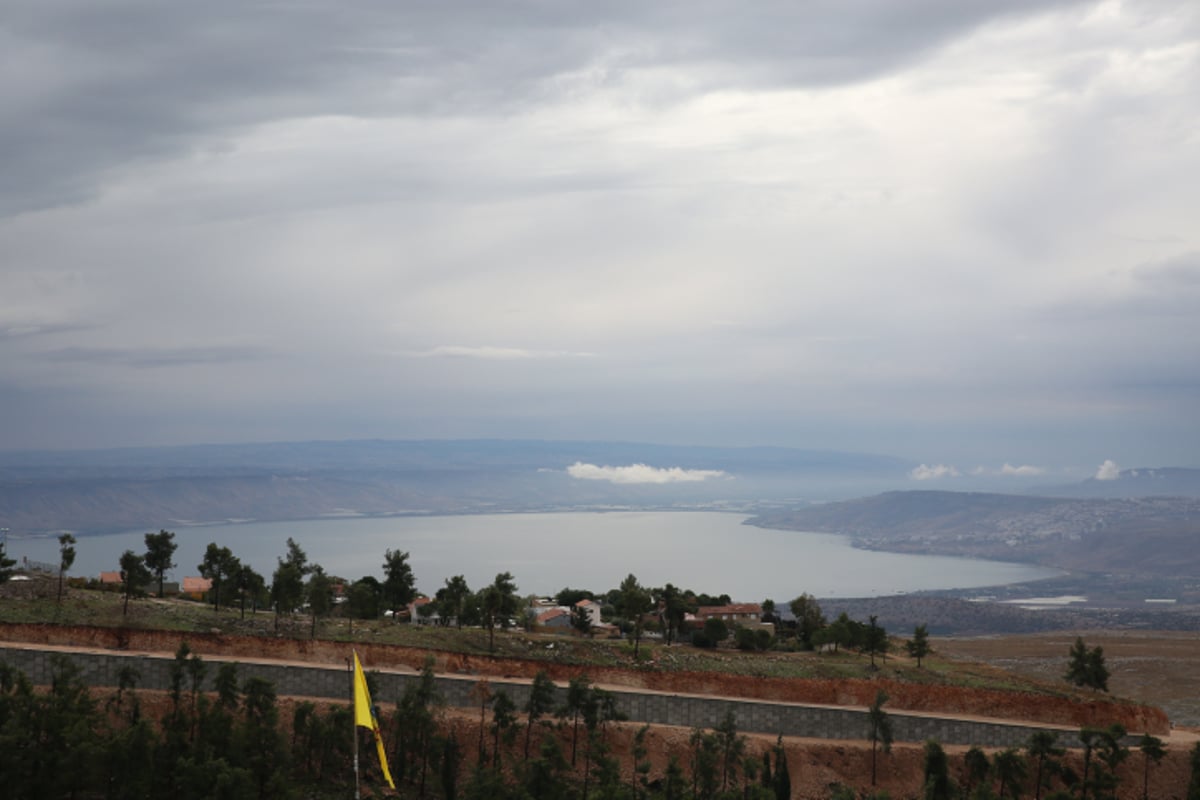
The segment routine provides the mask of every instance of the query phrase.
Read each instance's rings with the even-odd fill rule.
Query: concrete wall
[[[826,739],[866,739],[868,729],[867,710],[697,696],[635,692],[614,687],[618,708],[633,722],[707,728],[715,727],[732,709],[740,731]],[[0,644],[0,661],[24,672],[35,685],[49,685],[53,669],[53,657],[57,652],[80,666],[85,683],[94,686],[116,686],[122,667],[138,669],[137,688],[169,689],[171,656],[94,651],[83,651]],[[942,743],[1002,747],[1023,745],[1035,730],[1056,730],[1061,745],[1077,745],[1077,730],[1050,726],[1034,727],[993,722],[942,719],[934,716],[889,711],[897,742],[922,742],[933,737]],[[252,676],[272,681],[279,695],[350,700],[351,685],[349,668],[241,660],[237,662],[240,681]],[[437,676],[437,687],[448,706],[478,707],[471,693],[478,680],[470,676]],[[399,698],[407,684],[419,678],[413,672],[377,671],[375,703],[388,706]],[[528,682],[488,679],[491,691],[505,690],[520,708],[528,701]],[[222,658],[204,657],[209,666],[205,688],[209,690]],[[558,687],[558,703],[565,699],[565,687]]]

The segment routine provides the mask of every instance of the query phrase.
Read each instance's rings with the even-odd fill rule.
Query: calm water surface
[[[329,573],[354,580],[368,574],[381,577],[385,549],[408,550],[419,589],[431,594],[451,575],[463,574],[473,589],[490,582],[499,571],[511,571],[522,593],[553,593],[566,586],[602,591],[615,587],[632,571],[644,585],[658,586],[667,583],[715,594],[727,593],[737,601],[787,600],[805,591],[819,597],[856,597],[1016,583],[1054,576],[1056,571],[1020,564],[945,557],[895,554],[854,549],[844,536],[769,530],[741,524],[746,516],[712,512],[559,513],[389,518],[348,518],[176,528],[176,579],[194,574],[209,541],[226,547],[269,579],[289,535]],[[94,576],[102,570],[116,570],[122,551],[144,552],[144,530],[139,532],[80,538],[72,574]],[[58,563],[57,539],[13,539],[8,546],[11,555]]]

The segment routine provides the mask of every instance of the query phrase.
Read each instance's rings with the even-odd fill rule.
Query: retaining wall
[[[696,695],[641,692],[606,686],[616,697],[618,709],[634,722],[705,728],[713,728],[732,710],[740,731],[824,739],[866,739],[868,728],[867,709],[719,698]],[[171,656],[0,644],[0,661],[24,672],[35,685],[49,685],[53,672],[53,656],[57,653],[75,662],[88,686],[117,687],[121,670],[130,666],[138,671],[137,688],[165,690],[170,687]],[[1063,746],[1077,745],[1076,729],[1050,726],[1030,726],[994,721],[947,719],[931,715],[889,711],[896,742],[921,742],[934,738],[942,743],[999,747],[1022,746],[1036,729],[1056,731]],[[209,690],[220,663],[236,662],[240,681],[257,676],[273,683],[278,695],[349,700],[351,696],[350,668],[205,656],[203,661],[209,666],[205,688]],[[437,689],[449,707],[479,707],[471,692],[479,679],[464,676],[440,675],[436,677]],[[399,698],[408,684],[419,679],[415,672],[383,670],[375,672],[376,704],[390,704]],[[520,709],[528,699],[529,681],[488,678],[491,691],[505,690]],[[565,700],[565,687],[559,685],[557,703]]]

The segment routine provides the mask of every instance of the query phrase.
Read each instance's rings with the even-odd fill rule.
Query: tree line
[[[345,615],[350,619],[374,620],[385,614],[394,619],[419,597],[407,551],[387,549],[382,566],[384,581],[367,575],[351,584],[328,574],[320,564],[310,562],[304,550],[290,537],[269,583],[249,565],[242,562],[227,548],[209,542],[197,571],[213,583],[209,596],[215,610],[224,605],[237,604],[244,619],[248,603],[252,614],[267,606],[274,611],[276,631],[281,616],[294,614],[306,606],[311,618],[310,636],[315,639],[318,619],[329,614],[335,606],[335,585],[345,587]],[[828,622],[816,597],[803,592],[787,604],[793,618],[784,621],[773,599],[762,601],[762,621],[772,624],[773,630],[730,625],[714,616],[690,634],[693,645],[712,648],[732,638],[739,650],[762,650],[774,648],[813,650],[851,648],[867,655],[874,669],[877,656],[885,658],[891,646],[887,631],[873,614],[864,622],[851,619],[845,612]],[[572,608],[570,624],[577,632],[589,636],[593,631],[592,617],[577,605],[582,600],[600,601],[603,620],[613,622],[633,640],[636,659],[644,631],[654,629],[670,645],[681,635],[686,618],[703,606],[729,605],[729,595],[710,595],[674,586],[646,587],[631,572],[616,589],[600,595],[584,589],[562,588],[554,598],[559,605]],[[494,649],[494,630],[533,622],[523,610],[514,576],[503,571],[487,586],[473,592],[462,574],[445,579],[445,585],[415,611],[419,620],[436,618],[441,625],[484,627],[489,633],[489,649]],[[162,597],[165,573],[175,568],[175,533],[164,530],[144,534],[145,552],[124,551],[120,559],[124,607],[153,580]],[[1064,679],[1076,685],[1106,692],[1109,674],[1101,646],[1090,648],[1078,637],[1071,649]],[[932,651],[926,625],[918,625],[903,646],[919,667]],[[57,600],[61,603],[64,577],[74,562],[76,539],[70,534],[59,535],[60,553]],[[0,584],[11,576],[15,562],[6,557],[0,545]]]
[[[212,584],[207,596],[215,609],[237,605],[243,618],[266,607],[274,611],[276,631],[282,618],[306,609],[310,617],[310,636],[315,638],[319,620],[335,609],[335,587],[343,589],[342,614],[350,620],[373,620],[385,615],[395,619],[419,597],[407,551],[387,549],[382,563],[383,581],[370,574],[352,582],[330,575],[290,537],[269,581],[225,546],[209,543],[196,570]],[[774,600],[763,600],[763,621],[773,623],[774,630],[727,625],[723,619],[711,618],[690,634],[693,645],[713,648],[732,638],[738,648],[749,650],[776,648],[853,648],[868,654],[874,667],[876,655],[887,655],[888,635],[873,616],[866,624],[852,620],[844,614],[828,624],[815,598],[804,593],[789,603],[795,620],[786,622],[777,615]],[[616,588],[600,596],[588,590],[564,588],[555,596],[558,603],[572,608],[571,626],[584,636],[594,633],[592,617],[576,605],[580,599],[599,600],[604,621],[613,623],[632,640],[636,659],[644,633],[653,629],[670,645],[685,633],[685,620],[703,606],[729,605],[730,596],[700,593],[668,583],[661,587],[644,587],[632,573]],[[498,573],[492,583],[473,592],[463,575],[452,576],[429,598],[415,609],[416,621],[436,620],[443,625],[484,627],[489,633],[489,647],[494,649],[495,630],[520,625],[532,626],[511,572]],[[162,597],[166,572],[177,568],[175,532],[162,530],[144,534],[145,551],[124,550],[118,561],[125,615],[131,599],[142,595],[153,582]],[[62,599],[63,578],[75,561],[75,539],[70,533],[59,536],[58,602]],[[12,561],[0,549],[0,582],[10,577]],[[927,652],[923,627],[917,630],[918,660]]]
[[[281,617],[306,607],[310,614],[310,637],[316,638],[318,619],[329,614],[335,606],[335,585],[345,587],[345,615],[350,619],[374,620],[386,613],[394,619],[419,596],[407,551],[385,550],[382,582],[370,575],[349,584],[328,574],[320,564],[310,562],[304,550],[290,536],[268,586],[264,577],[235,556],[230,549],[210,542],[197,569],[213,585],[209,595],[215,610],[221,608],[224,588],[226,606],[236,602],[244,619],[248,602],[252,614],[269,605],[274,611],[276,631]],[[816,598],[804,592],[788,603],[793,619],[784,621],[772,599],[762,601],[763,621],[773,624],[773,630],[728,625],[720,618],[709,618],[690,636],[694,645],[713,648],[732,637],[739,650],[762,650],[781,646],[777,631],[790,641],[790,647],[809,650],[852,648],[869,656],[872,669],[890,649],[889,635],[873,614],[866,623],[851,619],[845,612],[828,622]],[[580,600],[600,600],[604,619],[615,622],[633,641],[636,660],[644,631],[654,627],[669,645],[681,634],[686,618],[703,606],[729,605],[729,595],[709,595],[667,584],[657,588],[646,587],[631,573],[614,589],[601,596],[584,589],[563,588],[554,598],[558,604],[572,608],[570,624],[579,634],[592,634],[592,617],[577,605]],[[497,574],[492,584],[473,592],[462,575],[453,576],[427,601],[416,609],[417,616],[447,625],[484,627],[489,633],[489,649],[494,649],[495,630],[523,622],[532,626],[532,618],[523,614],[514,576],[506,572]],[[119,561],[126,614],[129,600],[154,579],[162,597],[165,573],[176,567],[174,532],[145,533],[145,552],[124,551]],[[1107,691],[1108,672],[1101,647],[1089,648],[1078,637],[1071,650],[1065,680],[1078,686]],[[70,534],[59,535],[58,603],[62,597],[64,575],[74,562],[76,539]],[[918,625],[904,647],[920,668],[923,658],[932,652],[926,625]],[[11,576],[13,563],[0,548],[0,583]]]
[[[310,637],[316,638],[318,621],[335,610],[335,587],[343,588],[344,617],[371,621],[385,615],[395,619],[419,597],[408,551],[387,549],[382,563],[383,581],[369,575],[352,582],[330,575],[290,537],[269,581],[226,547],[209,542],[197,571],[212,584],[207,596],[215,609],[237,605],[243,618],[266,607],[274,611],[276,631],[282,618],[306,609],[310,617]],[[772,599],[762,601],[763,618],[772,628],[731,625],[714,616],[689,633],[691,642],[700,647],[716,647],[729,640],[742,650],[791,649],[853,649],[868,655],[874,669],[877,656],[887,657],[890,637],[874,615],[865,623],[851,619],[844,613],[829,623],[815,597],[804,592],[788,604],[793,619],[784,621]],[[685,621],[701,607],[729,605],[728,594],[711,595],[666,584],[661,587],[645,587],[631,572],[616,589],[600,595],[584,589],[563,588],[554,598],[558,604],[572,608],[570,626],[583,635],[594,634],[592,617],[576,604],[583,599],[599,601],[604,622],[612,622],[632,640],[636,659],[644,633],[653,629],[670,645],[685,633]],[[502,572],[487,586],[473,592],[462,574],[447,578],[441,588],[415,609],[416,621],[436,620],[443,625],[484,627],[489,633],[489,648],[494,649],[494,631],[520,624],[531,626],[512,573]],[[130,601],[153,583],[162,597],[165,574],[178,566],[173,557],[177,549],[174,532],[164,530],[144,534],[145,551],[126,550],[119,559],[125,614]],[[76,539],[69,534],[60,535],[59,599],[61,603],[63,578],[74,562]],[[925,626],[918,626],[906,647],[919,663],[930,651]],[[6,577],[0,552],[0,581]]]
[[[24,674],[0,662],[0,786],[11,797],[176,798],[234,800],[346,796],[354,782],[354,736],[370,736],[354,726],[350,704],[295,703],[286,715],[269,680],[239,677],[237,664],[225,662],[214,670],[183,643],[174,655],[165,700],[151,705],[137,688],[139,675],[133,667],[121,669],[117,688],[97,698],[85,684],[78,668],[67,656],[52,654],[50,687],[36,692]],[[650,757],[649,725],[614,736],[614,725],[624,719],[612,694],[580,674],[560,693],[543,671],[534,678],[526,701],[520,707],[505,690],[480,679],[472,693],[479,710],[476,719],[448,716],[429,662],[386,709],[377,708],[399,796],[425,800],[786,800],[793,796],[794,772],[781,736],[772,746],[752,743],[739,729],[731,711],[713,729],[697,729],[656,768]],[[912,793],[930,800],[990,800],[1029,797],[1039,800],[1115,800],[1124,781],[1137,774],[1143,799],[1149,800],[1150,775],[1166,754],[1162,741],[1147,734],[1131,749],[1120,726],[1080,729],[1081,756],[1068,760],[1055,732],[1036,731],[1023,747],[987,753],[977,746],[952,759],[936,740],[925,743],[921,783]],[[868,712],[864,736],[871,744],[871,787],[876,786],[893,738],[882,692]],[[840,800],[887,797],[874,787],[860,794],[847,785],[833,784],[826,796]],[[382,782],[376,763],[362,758],[366,796],[378,796]],[[1200,800],[1200,747],[1193,747],[1187,800]],[[1137,770],[1120,769],[1136,751],[1141,762]],[[366,737],[359,750],[371,754]]]

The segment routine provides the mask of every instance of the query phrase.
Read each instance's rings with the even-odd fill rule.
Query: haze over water
[[[805,591],[819,597],[863,597],[929,590],[989,586],[1024,582],[1054,576],[1057,571],[1028,565],[970,559],[888,553],[855,549],[844,536],[771,530],[741,524],[745,515],[711,512],[559,513],[380,518],[348,518],[176,528],[175,579],[199,573],[196,568],[209,541],[226,547],[269,579],[289,535],[331,574],[353,580],[369,574],[381,577],[384,551],[390,548],[409,552],[419,591],[432,594],[452,575],[463,574],[473,590],[491,581],[498,572],[511,571],[522,593],[551,594],[566,586],[605,592],[633,572],[643,585],[658,586],[668,583],[712,594],[728,593],[735,601],[788,600]],[[144,531],[80,538],[72,574],[94,576],[102,570],[115,570],[122,551],[144,552]],[[54,564],[59,560],[57,540],[51,538],[12,540],[11,554]]]

